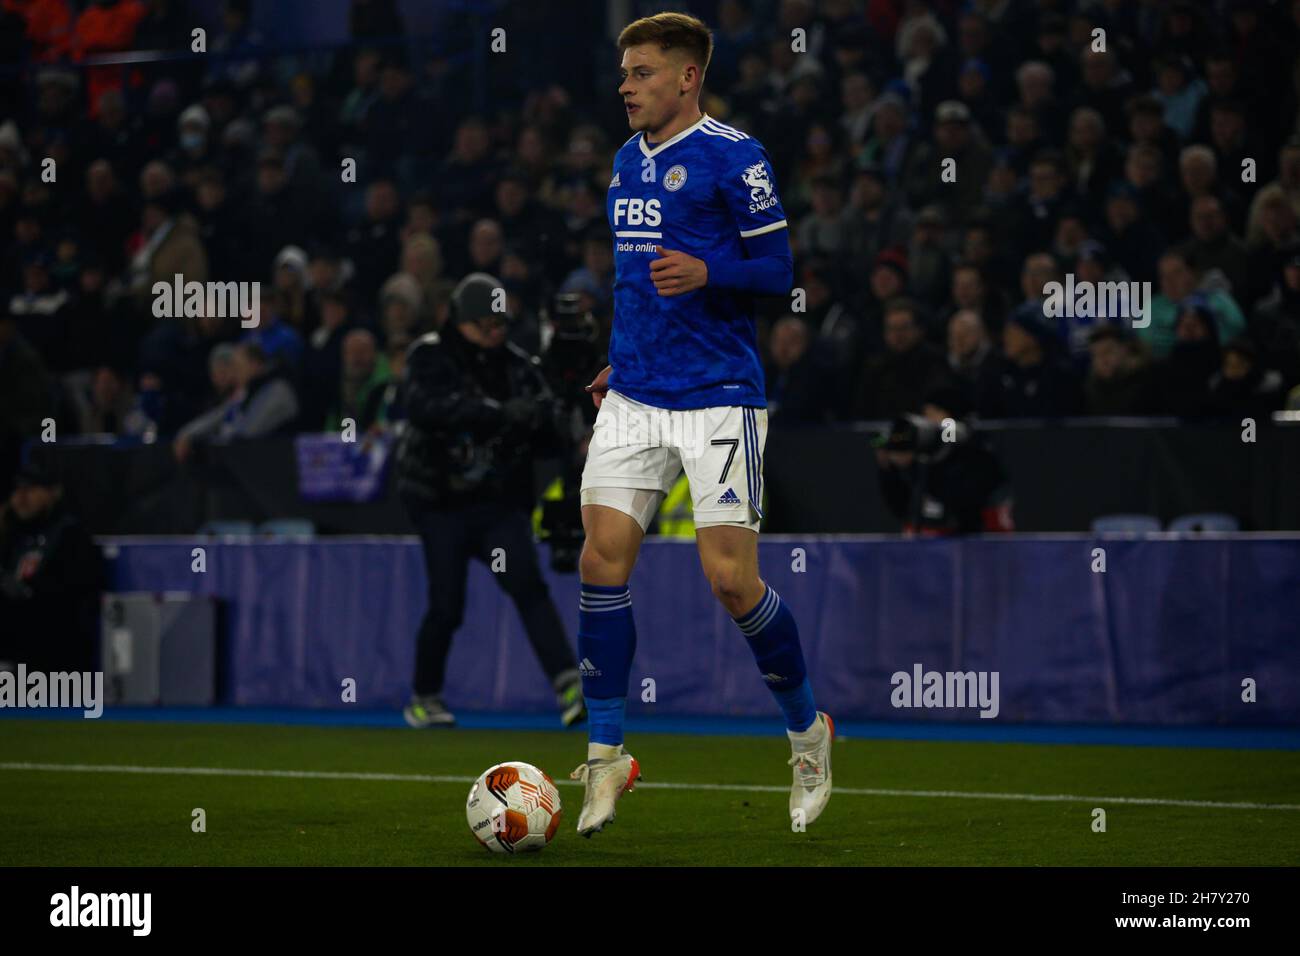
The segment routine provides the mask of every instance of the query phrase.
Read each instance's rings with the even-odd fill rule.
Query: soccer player
[[[616,801],[641,775],[637,761],[622,748],[625,702],[636,637],[628,582],[647,526],[684,467],[691,490],[700,559],[712,589],[750,645],[760,671],[786,718],[794,771],[789,806],[792,820],[806,825],[816,819],[830,798],[832,721],[815,708],[794,618],[778,594],[759,577],[757,553],[767,412],[751,299],[752,294],[788,295],[794,274],[787,227],[767,153],[755,139],[700,112],[701,84],[713,50],[710,32],[700,20],[679,13],[662,13],[630,23],[619,36],[623,80],[619,88],[634,135],[617,153],[606,201],[615,244],[615,316],[608,365],[588,388],[599,410],[580,489],[586,539],[580,563],[579,659],[589,723],[588,759],[571,775],[586,785],[577,831],[588,837],[614,819]]]

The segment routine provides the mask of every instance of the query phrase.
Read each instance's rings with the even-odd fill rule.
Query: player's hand
[[[702,288],[707,284],[708,274],[707,264],[702,260],[679,251],[667,249],[661,246],[656,246],[655,251],[660,258],[651,261],[650,266],[652,280],[660,296],[679,295]]]
[[[596,377],[591,384],[585,387],[585,390],[592,395],[594,405],[598,410],[609,387],[607,383],[613,367],[607,365]]]

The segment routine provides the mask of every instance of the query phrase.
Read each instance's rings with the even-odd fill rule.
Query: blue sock
[[[578,635],[579,668],[582,678],[584,699],[588,709],[589,739],[592,743],[615,745],[623,743],[623,728],[628,682],[636,641],[630,594],[627,586],[606,586],[582,583],[581,590]]]
[[[796,623],[788,608],[769,585],[764,595],[753,609],[735,620],[748,641],[764,680],[784,713],[788,729],[798,732],[806,731],[816,719],[816,709],[801,650]]]

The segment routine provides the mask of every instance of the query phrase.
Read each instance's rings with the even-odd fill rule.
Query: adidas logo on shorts
[[[725,505],[738,504],[742,502],[735,493],[733,489],[729,487],[723,495],[717,500],[717,504]]]
[[[594,666],[590,660],[585,657],[579,664],[578,669],[581,676],[586,677],[595,677],[600,676],[602,672]]]

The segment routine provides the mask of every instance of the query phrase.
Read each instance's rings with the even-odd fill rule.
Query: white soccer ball
[[[510,854],[541,850],[550,842],[558,829],[562,814],[560,795],[552,779],[536,766],[517,761],[498,764],[485,771],[471,787],[466,806],[467,819],[471,832],[478,842],[494,852]]]

